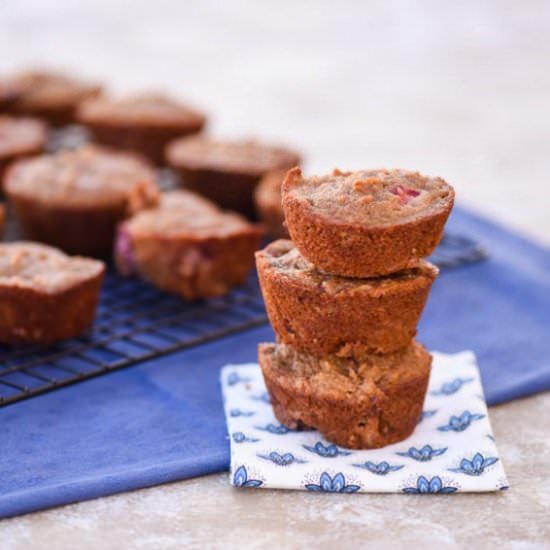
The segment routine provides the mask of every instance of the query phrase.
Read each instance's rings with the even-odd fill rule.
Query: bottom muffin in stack
[[[275,416],[283,424],[292,429],[316,428],[329,440],[341,446],[351,448],[376,448],[400,441],[412,433],[419,420],[430,374],[431,356],[419,343],[412,342],[406,349],[388,354],[365,354],[361,357],[345,358],[332,355],[321,358],[298,351],[284,344],[261,344],[259,350],[259,361],[270,396]]]

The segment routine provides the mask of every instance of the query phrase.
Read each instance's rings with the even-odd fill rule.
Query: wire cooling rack
[[[109,269],[101,294],[96,320],[91,330],[80,337],[50,346],[0,346],[0,407],[47,391],[103,374],[178,350],[187,348],[266,323],[267,319],[256,277],[252,275],[245,285],[222,297],[200,302],[187,302],[177,297],[164,293],[137,279],[124,279]],[[452,267],[481,260],[486,257],[486,252],[480,245],[465,237],[447,234],[431,259],[442,268]]]
[[[210,341],[220,337],[263,324],[267,321],[263,304],[255,278],[251,278],[247,284],[223,297],[201,302],[192,303],[158,291],[146,284],[137,280],[123,279],[110,270],[106,276],[95,323],[90,331],[78,338],[49,346],[0,346],[0,406],[15,402],[75,382],[80,381],[168,353]]]
[[[175,351],[187,348],[266,323],[267,317],[256,277],[252,274],[246,284],[219,298],[197,302],[187,302],[175,296],[164,293],[137,279],[125,279],[111,269],[107,273],[101,293],[96,319],[91,329],[80,337],[50,346],[0,346],[0,407],[64,386],[100,375]],[[448,268],[479,261],[487,256],[485,249],[469,238],[447,233],[431,259],[439,268]],[[86,142],[88,138],[84,129],[77,127],[69,127],[53,134],[48,150],[54,151],[63,148],[74,148]],[[160,170],[159,181],[162,189],[172,189],[176,184],[175,175],[168,170]],[[12,216],[8,214],[7,235],[12,240],[18,237],[18,229]]]

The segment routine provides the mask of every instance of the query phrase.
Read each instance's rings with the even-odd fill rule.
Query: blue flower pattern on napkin
[[[252,443],[259,441],[259,439],[254,438],[246,436],[243,432],[234,432],[232,435],[232,440],[236,443],[243,443],[247,442]]]
[[[433,417],[437,412],[437,409],[433,410],[426,410],[422,411],[419,421],[419,423],[426,419]]]
[[[465,430],[470,426],[473,421],[482,419],[486,415],[478,414],[473,414],[466,410],[459,416],[451,416],[447,425],[440,426],[436,429],[446,432],[448,431],[461,432]]]
[[[240,409],[231,409],[229,413],[231,417],[238,417],[242,416],[249,417],[254,415],[255,413],[252,411],[244,411]]]
[[[263,392],[262,394],[250,396],[252,400],[260,401],[270,404],[271,402],[268,392]]]
[[[305,490],[324,493],[393,492],[412,494],[447,494],[466,491],[502,491],[508,484],[491,431],[484,400],[479,400],[482,390],[478,371],[471,354],[442,355],[436,352],[422,418],[431,420],[421,423],[407,440],[380,449],[366,450],[350,450],[326,441],[317,432],[292,430],[277,421],[272,410],[260,370],[257,366],[232,366],[223,371],[221,376],[231,447],[232,484],[237,487],[266,487]]]
[[[229,374],[227,378],[227,384],[231,386],[240,383],[245,383],[250,381],[250,378],[245,377],[241,377],[238,372],[234,371],[230,373]]]
[[[464,458],[460,461],[460,466],[457,468],[450,468],[449,471],[464,473],[464,474],[472,476],[479,476],[483,474],[486,468],[496,463],[499,459],[496,457],[485,457],[480,453],[476,453],[471,460]]]
[[[288,466],[294,463],[306,463],[306,461],[295,457],[292,453],[288,453],[281,454],[275,451],[273,451],[268,454],[258,454],[257,456],[263,459],[270,461],[279,466]]]
[[[360,485],[346,484],[345,476],[341,473],[335,474],[333,478],[326,472],[323,472],[320,477],[319,484],[305,484],[306,489],[310,491],[338,493],[355,493],[360,489]]]
[[[444,395],[446,396],[451,395],[457,392],[461,389],[463,385],[469,383],[473,381],[473,378],[462,378],[458,377],[450,382],[443,383],[439,389],[431,391],[431,395],[438,396]]]
[[[351,454],[351,451],[344,450],[340,449],[334,444],[325,445],[319,441],[313,446],[306,445],[302,445],[302,447],[312,453],[316,454],[321,457],[326,458],[334,458],[338,456],[347,456]]]
[[[447,447],[437,449],[433,449],[431,445],[424,445],[420,450],[415,447],[411,447],[405,452],[397,452],[396,454],[400,456],[408,457],[421,462],[425,462],[430,460],[434,457],[442,455],[447,449]]]
[[[448,486],[444,486],[440,476],[434,476],[429,480],[423,476],[418,476],[416,487],[407,487],[403,488],[403,493],[414,494],[449,494],[457,491],[457,487]]]
[[[264,426],[256,426],[256,429],[269,432],[270,434],[284,435],[291,431],[285,426],[281,424],[277,425],[270,423]]]
[[[260,480],[252,479],[248,479],[248,475],[245,465],[238,467],[235,472],[233,478],[233,485],[236,487],[259,487],[264,483]]]
[[[351,464],[355,467],[365,469],[377,475],[386,475],[391,472],[400,471],[405,465],[390,465],[387,461],[383,461],[377,464],[371,461],[367,461],[362,464]]]

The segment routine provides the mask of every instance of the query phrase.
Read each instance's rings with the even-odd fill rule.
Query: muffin
[[[158,208],[141,212],[119,226],[115,255],[115,262],[120,272],[125,275],[137,274],[159,288],[179,295],[186,299],[191,300],[222,295],[231,288],[244,282],[253,265],[255,252],[260,246],[262,232],[259,226],[252,224],[236,213],[224,212],[208,200],[188,191],[173,191],[163,195]]]
[[[419,344],[415,342],[403,350],[389,354],[367,354],[355,359],[326,356],[322,358],[299,352],[283,344],[259,344],[259,361],[270,397],[275,415],[280,422],[291,429],[316,428],[328,440],[343,447],[358,449],[366,449],[382,447],[405,439],[413,432],[420,418],[427,388],[431,365],[431,355]]]
[[[105,268],[103,262],[81,257],[70,257],[53,247],[27,242],[0,243],[0,343],[49,343],[76,337],[89,327],[93,321]]]
[[[282,204],[281,186],[288,170],[277,170],[267,173],[261,180],[254,193],[254,200],[257,215],[266,228],[270,236],[274,238],[288,238],[288,231],[284,224],[284,216]]]
[[[2,239],[4,234],[5,224],[6,218],[6,214],[4,205],[0,203],[0,239]]]
[[[78,112],[78,120],[90,130],[95,140],[102,144],[116,148],[136,151],[147,157],[157,164],[163,164],[166,145],[176,138],[196,133],[203,129],[206,119],[204,115],[163,95],[157,94],[143,94],[120,99],[101,97],[89,100],[82,104]]]
[[[424,260],[418,260],[414,267],[382,278],[357,279],[334,276],[321,271],[305,260],[289,240],[278,240],[256,253],[256,263],[264,300],[271,324],[279,340],[301,351],[319,356],[334,354],[342,357],[357,356],[367,352],[388,353],[407,347],[416,333],[417,325],[432,284],[438,273],[438,269]]]
[[[333,274],[348,277],[375,277],[406,269],[422,258],[431,254],[441,239],[444,226],[454,203],[454,189],[441,179],[423,176],[416,172],[401,170],[368,170],[344,173],[336,171],[331,175],[304,178],[297,167],[288,173],[282,187],[284,214],[291,238],[304,257],[321,269]]]
[[[0,77],[0,113],[8,112],[16,101],[19,95],[21,95],[21,85],[15,77]]]
[[[248,217],[255,217],[253,197],[254,190],[263,176],[273,170],[290,168],[299,164],[299,156],[294,152],[286,149],[266,145],[253,141],[225,141],[199,136],[175,140],[167,147],[167,163],[181,175],[185,187],[200,193],[227,209],[237,211]]]
[[[22,157],[37,154],[43,151],[46,144],[47,136],[47,128],[44,123],[36,119],[28,118],[15,118],[7,116],[0,116],[0,191],[2,187],[2,181],[6,167],[13,161]]]
[[[46,155],[18,161],[10,166],[5,176],[5,192],[26,238],[43,242],[56,246],[68,252],[102,257],[111,254],[117,225],[120,221],[143,209],[157,205],[159,195],[154,172],[145,162],[130,154],[117,153],[91,146],[72,151],[62,151],[53,155]]]
[[[98,85],[81,82],[65,75],[52,72],[40,71],[33,71],[0,78],[0,111],[21,115],[33,116],[44,119],[53,126],[62,126],[74,122],[76,109],[83,100],[97,95],[101,89]]]

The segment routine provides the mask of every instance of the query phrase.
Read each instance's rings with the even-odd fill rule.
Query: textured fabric
[[[274,416],[260,368],[255,364],[226,366],[222,371],[221,378],[225,412],[231,446],[230,480],[232,485],[245,488],[254,487],[349,493],[359,492],[394,493],[442,493],[496,491],[508,488],[508,482],[494,441],[475,357],[470,351],[451,355],[435,353],[422,417],[414,433],[404,441],[380,449],[366,450],[348,450],[327,442],[317,431],[293,431],[280,424]]]
[[[239,363],[256,361],[256,343],[274,339],[269,326],[256,329],[103,376],[0,409],[0,429],[2,448],[0,455],[0,517],[228,469],[229,449],[218,381],[220,367],[228,362]],[[550,252],[461,209],[455,209],[449,224],[450,231],[473,237],[486,245],[492,256],[486,261],[443,272],[434,285],[419,328],[419,340],[431,348],[450,353],[470,348],[476,353],[488,405],[550,389],[550,280]]]

